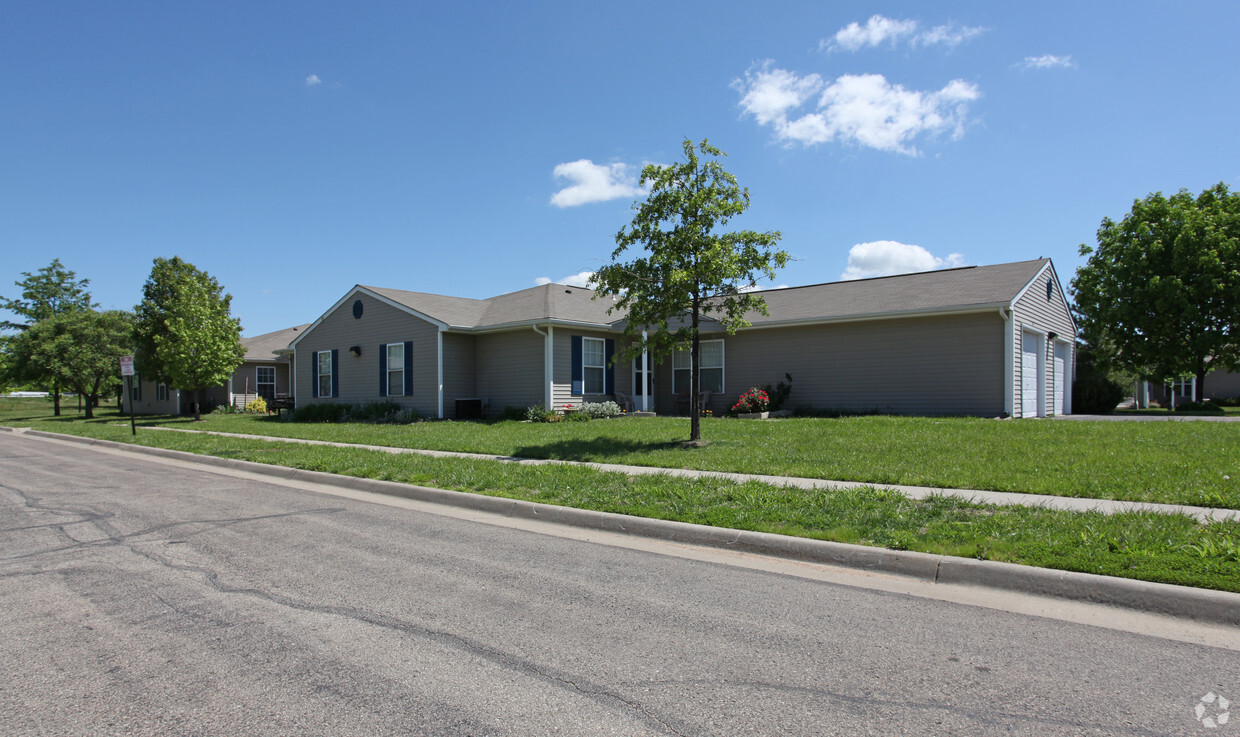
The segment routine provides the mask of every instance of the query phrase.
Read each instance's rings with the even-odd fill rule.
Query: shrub
[[[589,419],[598,419],[616,417],[622,414],[622,411],[618,404],[612,401],[607,401],[600,403],[594,403],[584,402],[581,406],[580,414]]]
[[[381,424],[390,422],[392,417],[403,411],[401,405],[389,400],[371,402],[364,405],[350,406],[347,415],[347,419],[355,422],[374,423]]]
[[[1083,366],[1078,369],[1078,378],[1074,381],[1072,391],[1072,404],[1073,412],[1083,414],[1110,414],[1124,397],[1124,390],[1119,384],[1100,372],[1093,370],[1087,370]]]
[[[1210,401],[1199,402],[1191,401],[1185,401],[1181,402],[1176,402],[1175,411],[1180,412],[1199,412],[1221,414],[1224,412],[1222,406]]]
[[[527,421],[534,422],[550,422],[559,421],[560,416],[552,410],[548,409],[543,404],[536,404],[526,408],[524,416]]]
[[[769,384],[762,387],[768,394],[769,398],[769,411],[776,411],[780,410],[790,394],[791,390],[792,378],[790,373],[785,373],[785,381],[780,381],[773,389]]]
[[[761,388],[754,387],[742,394],[731,410],[733,413],[758,413],[767,411],[770,404],[769,394]]]
[[[507,406],[496,416],[496,421],[518,421],[526,419],[526,411],[514,406]]]
[[[1211,402],[1216,404],[1221,407],[1240,407],[1240,397],[1218,397],[1210,400]]]
[[[245,404],[245,411],[254,414],[266,414],[268,410],[266,402],[263,397],[258,397]]]
[[[301,407],[297,407],[292,414],[295,421],[312,423],[341,422],[347,418],[351,407],[345,404],[311,404]]]
[[[239,412],[232,404],[228,404],[226,405],[218,405],[212,412],[212,414],[219,414],[223,415],[238,414]]]

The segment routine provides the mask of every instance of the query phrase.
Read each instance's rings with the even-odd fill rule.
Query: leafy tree
[[[0,329],[25,330],[39,322],[66,311],[78,309],[90,310],[96,307],[91,301],[91,296],[87,289],[89,279],[77,280],[75,272],[65,269],[59,259],[54,259],[51,263],[34,273],[22,272],[24,279],[14,283],[22,290],[20,299],[0,297],[0,309],[7,310],[25,319],[26,322],[0,321]],[[61,386],[58,379],[50,373],[41,373],[38,365],[21,363],[15,355],[6,362],[5,371],[9,380],[22,380],[50,387],[54,405],[54,415],[59,416],[61,412],[60,402]]]
[[[1209,370],[1236,367],[1240,364],[1240,341],[1236,333],[1240,322],[1240,195],[1231,193],[1222,182],[1194,197],[1184,189],[1168,198],[1159,192],[1134,202],[1131,212],[1120,222],[1104,219],[1097,233],[1098,248],[1081,245],[1081,255],[1090,257],[1073,278],[1071,289],[1083,334],[1113,366],[1159,382],[1195,375],[1200,388]]]
[[[10,346],[11,354],[22,366],[37,366],[42,374],[54,377],[58,384],[76,392],[85,399],[86,419],[91,418],[102,394],[115,392],[120,380],[118,358],[130,351],[132,340],[132,314],[120,311],[97,311],[86,309],[74,309],[60,312],[40,320],[12,339]]]
[[[225,383],[244,358],[244,350],[240,343],[240,321],[230,315],[231,295],[225,294],[215,279],[179,257],[169,259],[157,258],[143,290],[143,300],[136,308],[135,337],[135,363],[140,375],[196,394],[195,419],[201,419],[201,407],[206,389]]]
[[[650,185],[650,195],[634,205],[636,213],[630,224],[618,232],[611,263],[602,267],[592,278],[597,297],[615,295],[614,309],[627,311],[624,358],[632,358],[643,351],[642,330],[649,331],[644,346],[658,357],[688,346],[693,360],[690,388],[691,443],[700,441],[700,327],[703,317],[713,318],[730,334],[750,324],[744,317],[749,311],[767,314],[765,300],[750,292],[759,277],[774,278],[775,269],[787,265],[788,253],[773,249],[781,237],[780,232],[716,232],[720,227],[749,208],[749,194],[717,159],[725,154],[704,139],[696,146],[687,138],[683,143],[685,161],[668,166],[648,165],[642,170],[641,185]],[[646,254],[627,262],[616,261],[631,247],[641,247]]]

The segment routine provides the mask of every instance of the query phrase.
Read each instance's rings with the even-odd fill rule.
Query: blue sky
[[[732,227],[783,232],[782,247],[795,258],[773,285],[801,285],[888,272],[1052,257],[1066,283],[1103,217],[1122,218],[1134,200],[1153,191],[1200,190],[1219,181],[1240,188],[1235,40],[1240,12],[1236,2],[921,3],[716,2],[549,3],[18,3],[6,8],[0,36],[0,295],[17,296],[12,283],[56,258],[90,281],[95,299],[105,308],[133,308],[155,257],[179,255],[220,279],[248,336],[314,320],[356,283],[480,298],[580,276],[608,261],[617,231],[630,220],[641,166],[677,160],[682,139],[706,137],[729,154],[725,164],[750,191],[753,206]]]

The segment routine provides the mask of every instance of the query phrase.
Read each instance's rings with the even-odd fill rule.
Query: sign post
[[[134,416],[134,402],[133,398],[132,385],[134,373],[134,356],[121,356],[120,363],[122,376],[125,377],[125,395],[129,398],[131,425],[131,435],[136,436],[136,426]]]

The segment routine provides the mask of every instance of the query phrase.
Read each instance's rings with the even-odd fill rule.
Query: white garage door
[[[1054,366],[1053,370],[1054,388],[1054,400],[1053,404],[1055,414],[1060,415],[1067,413],[1065,397],[1067,390],[1067,383],[1066,368],[1068,357],[1068,345],[1056,341],[1054,351]]]
[[[1022,410],[1022,417],[1038,417],[1038,407],[1040,395],[1038,377],[1038,339],[1036,335],[1024,333],[1022,339],[1021,384]]]

